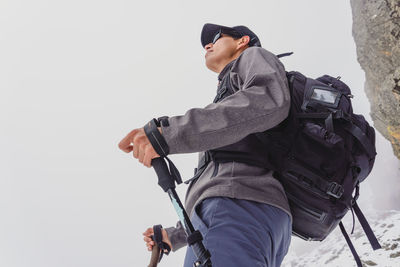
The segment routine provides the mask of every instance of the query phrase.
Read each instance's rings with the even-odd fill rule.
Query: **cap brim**
[[[235,29],[228,27],[220,25],[214,24],[206,23],[203,27],[201,34],[201,41],[202,47],[205,47],[207,44],[212,43],[214,37],[218,32],[218,31],[222,29],[223,30],[230,31]]]

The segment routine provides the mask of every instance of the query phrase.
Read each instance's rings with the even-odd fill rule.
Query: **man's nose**
[[[204,47],[206,51],[210,49],[211,47],[212,49],[213,43],[210,43],[208,44]]]

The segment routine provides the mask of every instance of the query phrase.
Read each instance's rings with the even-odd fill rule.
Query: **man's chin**
[[[208,69],[209,69],[214,72],[218,73],[218,57],[217,59],[214,55],[208,54],[210,55],[207,55],[205,59],[205,63]]]
[[[215,70],[215,68],[212,63],[208,60],[206,59],[205,63],[207,68],[212,71],[215,72],[214,68]]]

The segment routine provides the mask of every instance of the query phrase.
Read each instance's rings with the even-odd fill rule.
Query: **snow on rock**
[[[361,259],[363,266],[395,267],[400,266],[400,211],[382,211],[366,215],[370,225],[383,248],[374,252],[362,228],[357,219],[354,233],[350,235],[352,224],[352,220],[343,220],[344,224],[354,246]],[[334,267],[338,266],[342,267],[353,266],[357,266],[349,248],[338,226],[318,247],[303,255],[297,255],[291,250],[286,257],[281,266],[286,267],[302,267],[325,266]]]

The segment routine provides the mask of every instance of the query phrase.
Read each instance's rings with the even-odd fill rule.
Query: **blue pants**
[[[211,252],[212,267],[253,267],[264,266],[272,267],[279,266],[287,252],[290,244],[292,225],[289,216],[282,210],[273,206],[252,201],[236,199],[224,197],[212,197],[204,200],[196,206],[191,218],[194,228],[200,231],[204,237],[203,244]],[[191,247],[188,246],[184,263],[184,267],[192,267],[196,258]]]

